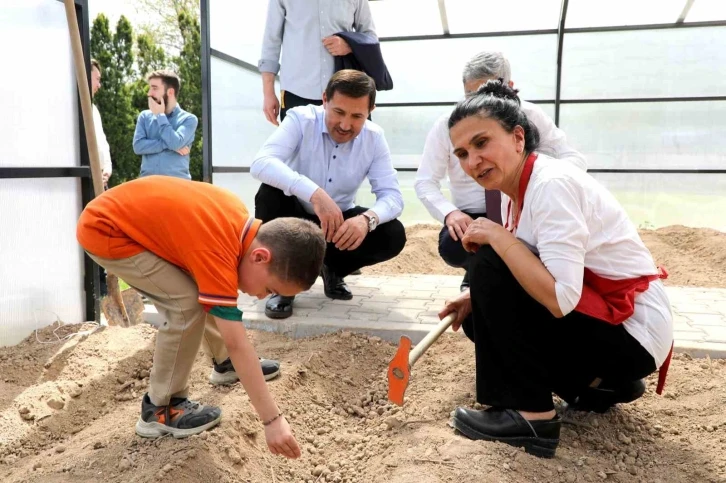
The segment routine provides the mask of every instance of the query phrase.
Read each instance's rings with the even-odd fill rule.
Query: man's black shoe
[[[582,393],[571,401],[567,400],[567,409],[590,412],[603,413],[616,404],[621,403],[628,403],[639,399],[645,393],[646,387],[644,380],[629,381],[631,382],[611,384],[604,380],[597,388],[590,387],[586,388]]]
[[[550,420],[537,420],[529,421],[523,418],[516,410],[496,408],[491,408],[479,411],[460,407],[456,409],[453,424],[456,429],[465,436],[471,439],[477,440],[498,441],[518,447],[524,447],[525,451],[536,456],[548,458],[553,458],[558,445],[561,426],[561,418],[557,416]]]
[[[265,310],[266,316],[273,319],[282,319],[290,317],[293,313],[292,306],[295,297],[289,297],[278,295],[272,295],[266,303]]]
[[[343,300],[351,300],[353,296],[343,278],[338,276],[324,264],[321,271],[322,279],[323,277],[324,292],[326,296],[332,299]]]

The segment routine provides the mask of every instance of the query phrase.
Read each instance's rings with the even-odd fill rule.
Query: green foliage
[[[152,71],[165,68],[172,69],[179,74],[182,84],[178,100],[183,109],[196,115],[199,123],[190,154],[190,171],[194,180],[202,180],[201,57],[201,37],[198,2],[191,0],[162,0],[148,3],[158,9],[159,28],[156,33],[147,29],[135,36],[132,26],[126,18],[122,16],[112,34],[107,16],[101,14],[94,20],[91,32],[91,54],[102,66],[102,87],[93,99],[102,116],[104,131],[109,142],[113,167],[113,173],[109,185],[114,186],[137,177],[140,169],[141,157],[134,154],[132,144],[136,121],[139,113],[148,108],[146,75]],[[157,41],[159,31],[164,33],[165,44],[169,44],[169,39],[174,39],[167,51]]]
[[[166,54],[164,50],[156,44],[152,36],[145,33],[137,35],[137,56],[138,72],[143,76],[155,70],[158,70],[166,67]]]
[[[190,172],[194,180],[202,180],[202,167],[203,163],[202,152],[202,108],[201,103],[202,99],[201,82],[201,34],[199,21],[197,16],[186,10],[179,12],[178,21],[183,41],[183,45],[179,55],[174,60],[177,67],[177,72],[182,80],[182,85],[179,95],[179,102],[185,110],[194,114],[199,120],[196,136],[191,148],[190,157]]]
[[[183,49],[184,43],[183,33],[180,31],[179,16],[184,11],[191,13],[199,18],[200,0],[135,0],[137,11],[145,16],[148,20],[139,26],[140,31],[152,37],[156,43],[175,55]]]
[[[133,35],[131,25],[125,17],[121,17],[116,27],[116,31],[111,35],[108,19],[101,13],[93,23],[91,34],[91,54],[102,66],[102,86],[93,99],[101,114],[104,129],[110,148],[111,157],[113,164],[113,174],[108,184],[112,186],[137,177],[139,172],[140,160],[133,152],[132,143],[136,117],[138,112],[131,104],[127,84],[134,76],[132,43]]]

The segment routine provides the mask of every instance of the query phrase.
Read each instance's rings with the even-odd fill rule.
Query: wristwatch
[[[368,221],[368,231],[371,232],[376,228],[378,223],[377,218],[371,215],[366,213],[362,213],[362,217],[363,215]]]

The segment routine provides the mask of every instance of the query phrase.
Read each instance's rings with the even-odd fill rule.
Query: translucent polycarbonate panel
[[[686,0],[612,0],[604,1],[582,0],[569,0],[565,27],[567,28],[638,25],[675,23],[685,6]]]
[[[211,57],[211,97],[212,157],[213,166],[250,166],[257,152],[267,138],[276,127],[267,121],[262,110],[263,101],[261,76],[257,73],[251,72],[231,63]],[[279,92],[278,84],[275,92]]]
[[[707,227],[726,232],[726,218],[723,214],[726,208],[726,175],[684,174],[655,174],[651,173],[641,174],[596,173],[592,176],[609,189],[625,209],[635,225],[644,228],[656,228],[672,225],[683,225],[695,227]]]
[[[268,0],[245,1],[225,0],[209,0],[210,13],[209,17],[210,43],[211,48],[220,51],[256,66],[260,58],[267,13]]]
[[[465,0],[446,0],[445,4],[449,27],[452,34],[467,33],[535,30],[558,29],[561,0],[513,0],[505,1],[481,0],[477,1]]]
[[[444,106],[418,106],[396,107],[377,107],[372,115],[372,121],[384,128],[385,136],[391,151],[394,168],[418,168],[427,136],[437,119],[443,115],[450,114],[456,104]],[[554,118],[554,104],[542,104],[540,105],[547,114]]]
[[[553,103],[541,104],[538,103],[538,105],[554,122],[555,116],[555,107]]]
[[[437,0],[386,0],[369,2],[369,5],[374,22],[376,32],[379,37],[429,35],[442,35],[443,31]]]
[[[404,209],[402,215],[398,218],[406,225],[410,225],[420,223],[438,223],[428,212],[416,195],[414,188],[416,173],[408,171],[399,171],[397,176],[404,201]],[[375,203],[375,196],[371,191],[371,186],[366,179],[362,184],[356,197],[356,203],[361,206],[370,207]],[[442,191],[450,200],[450,193],[447,183],[442,183]]]
[[[437,119],[443,115],[451,112],[454,106],[453,102],[451,105],[430,107],[425,106],[407,107],[382,107],[376,108],[372,115],[372,120],[384,129],[387,142],[391,151],[394,167],[399,168],[418,168],[427,135]]]
[[[687,22],[714,21],[726,20],[726,1],[722,0],[695,0],[684,21]]]
[[[464,38],[386,42],[382,42],[382,52],[394,83],[394,90],[379,92],[377,100],[381,102],[407,102],[444,101],[457,102],[463,95],[462,73],[465,63],[478,53],[485,50],[502,52],[511,63],[512,77],[523,98],[540,100],[555,99],[557,35],[532,35],[483,38]]]
[[[586,155],[590,168],[653,169],[726,169],[726,125],[722,122],[726,115],[726,101],[714,102],[669,102],[647,103],[585,104],[561,104],[561,127],[566,133],[569,141]]]
[[[0,346],[15,344],[31,333],[36,327],[36,318],[40,328],[55,321],[55,313],[63,322],[78,323],[85,320],[84,308],[83,265],[82,251],[76,240],[76,222],[80,213],[80,181],[76,178],[59,178],[55,179],[0,179],[0,216],[3,228],[0,232]]]
[[[229,190],[236,194],[243,202],[247,207],[250,213],[254,213],[254,199],[261,182],[256,180],[248,173],[213,173],[213,184]]]
[[[713,96],[726,95],[726,60],[726,27],[699,27],[693,28],[635,31],[625,32],[573,33],[565,35],[562,74],[562,99],[641,98],[687,96]]]
[[[0,119],[0,144],[2,151],[0,158],[0,167],[79,166],[77,89],[63,2],[43,0],[4,0],[0,9],[0,44],[4,46],[0,51],[0,62],[2,73],[0,77],[0,104],[4,112]],[[42,70],[49,75],[32,75],[33,64],[42,59]]]

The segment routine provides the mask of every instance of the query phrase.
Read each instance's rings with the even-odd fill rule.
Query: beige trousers
[[[193,364],[202,342],[206,353],[220,363],[228,357],[228,352],[218,330],[213,316],[206,313],[198,300],[198,288],[195,281],[186,273],[176,266],[150,252],[146,251],[131,257],[117,260],[101,258],[89,253],[90,257],[101,266],[147,297],[155,306],[164,319],[164,324],[158,330],[149,387],[150,402],[158,406],[168,405],[171,398],[177,397],[184,398],[188,397],[188,382]]]

